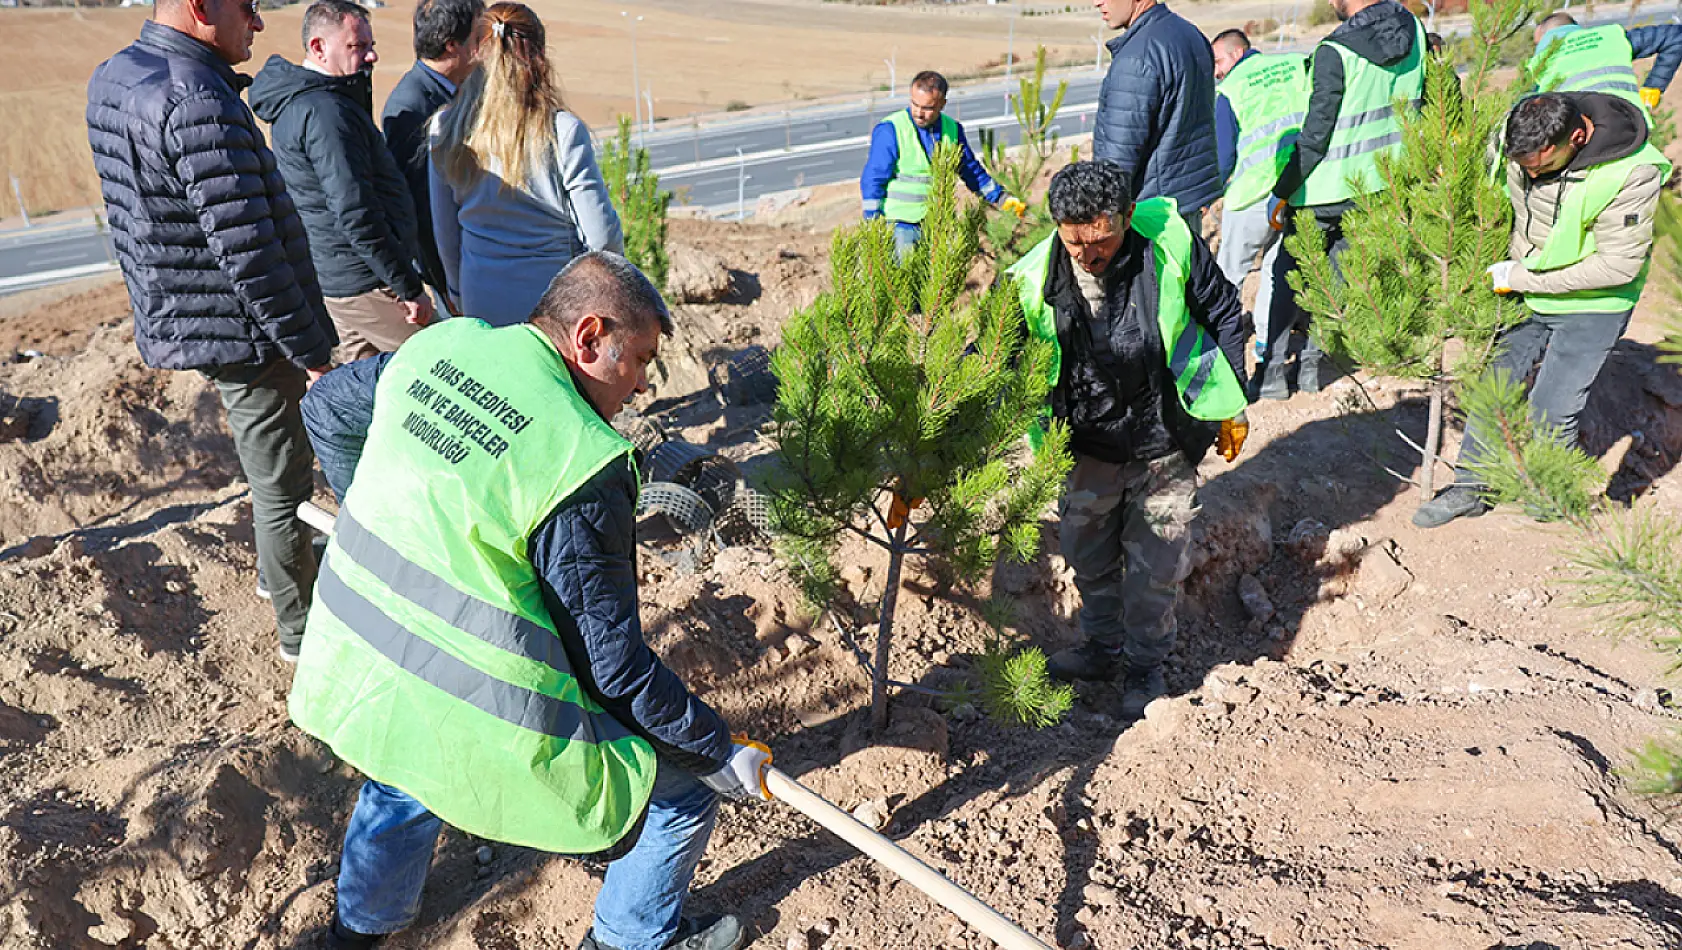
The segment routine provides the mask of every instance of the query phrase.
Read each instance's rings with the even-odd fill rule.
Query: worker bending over
[[[1652,112],[1682,63],[1682,25],[1664,24],[1627,29],[1613,24],[1584,28],[1568,13],[1556,13],[1543,19],[1535,29],[1536,51],[1529,63],[1532,70],[1542,70],[1534,76],[1539,91],[1608,93],[1639,106],[1651,126]],[[1634,61],[1654,56],[1655,61],[1644,82],[1638,81],[1633,67]]]
[[[764,747],[733,741],[728,726],[649,651],[639,625],[633,538],[636,483],[630,446],[606,421],[633,393],[646,391],[646,371],[672,321],[656,289],[623,257],[598,251],[578,257],[554,279],[527,323],[497,329],[474,319],[452,320],[418,333],[398,353],[350,364],[323,377],[305,401],[306,424],[341,506],[321,575],[289,704],[293,721],[367,776],[347,829],[328,946],[363,949],[415,920],[436,839],[445,822],[479,837],[553,852],[612,856],[581,950],[735,950],[748,939],[736,918],[683,916],[687,888],[713,828],[718,795],[764,799]]]
[[[1243,380],[1245,325],[1237,291],[1221,274],[1204,241],[1190,230],[1173,199],[1161,197],[1134,204],[1128,173],[1110,162],[1068,164],[1051,181],[1048,202],[1058,230],[1012,267],[1030,335],[1057,345],[1050,414],[1069,425],[1075,463],[1066,483],[1060,514],[1061,545],[1081,596],[1082,644],[1053,655],[1047,669],[1061,679],[1109,680],[1124,672],[1121,717],[1137,720],[1148,703],[1166,692],[1163,665],[1175,647],[1175,606],[1188,569],[1188,528],[1196,508],[1196,466],[1213,444],[1229,462],[1236,458],[1247,434]]]
[[[932,161],[937,143],[956,143],[961,151],[957,172],[965,185],[987,202],[1020,217],[1026,205],[993,180],[974,155],[960,123],[943,113],[950,84],[940,73],[923,70],[911,80],[908,108],[883,118],[873,130],[867,160],[860,179],[864,219],[884,217],[893,223],[896,255],[902,259],[919,240],[933,178]]]
[[[1540,361],[1529,396],[1530,413],[1539,430],[1567,445],[1575,445],[1578,418],[1601,367],[1628,324],[1647,277],[1653,244],[1653,224],[1661,187],[1670,177],[1671,165],[1649,140],[1650,128],[1638,105],[1622,97],[1601,93],[1547,93],[1520,100],[1507,117],[1504,140],[1508,193],[1516,216],[1507,259],[1488,268],[1496,293],[1521,293],[1531,316],[1501,335],[1491,370],[1521,385]],[[1427,529],[1488,510],[1476,474],[1467,465],[1482,458],[1490,420],[1468,419],[1456,484],[1415,512],[1413,523]]]
[[[1322,232],[1334,272],[1346,246],[1341,219],[1359,197],[1385,188],[1379,173],[1379,157],[1399,155],[1403,145],[1397,107],[1416,110],[1424,98],[1426,43],[1424,30],[1414,16],[1394,0],[1330,0],[1341,24],[1317,44],[1312,57],[1308,106],[1301,133],[1272,193],[1289,205],[1282,225],[1287,237],[1294,232],[1298,209],[1309,209]],[[1274,294],[1258,396],[1285,400],[1290,394],[1284,363],[1293,328],[1308,319],[1291,294]],[[1297,387],[1305,393],[1321,389],[1322,355],[1311,328],[1298,362]],[[1286,286],[1285,275],[1296,268],[1296,260],[1284,249],[1275,261],[1275,287]]]
[[[1218,158],[1225,187],[1218,261],[1223,274],[1240,290],[1251,271],[1260,270],[1260,278],[1253,308],[1258,358],[1264,354],[1274,284],[1272,272],[1282,232],[1272,227],[1273,211],[1280,201],[1271,195],[1301,129],[1308,98],[1307,60],[1299,54],[1262,54],[1253,49],[1244,31],[1233,28],[1217,35],[1212,43],[1217,93],[1215,113]]]

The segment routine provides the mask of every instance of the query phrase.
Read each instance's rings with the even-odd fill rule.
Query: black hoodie
[[[365,72],[340,77],[327,75],[290,63],[278,55],[271,56],[250,87],[249,97],[256,116],[271,124],[277,164],[308,233],[312,259],[326,297],[349,297],[386,287],[403,300],[415,300],[425,292],[417,265],[419,250],[415,209],[406,182],[371,114],[371,76]]]
[[[1328,35],[1314,52],[1312,68],[1312,89],[1309,105],[1294,153],[1274,188],[1274,195],[1284,200],[1295,192],[1324,158],[1328,151],[1343,99],[1345,80],[1341,55],[1327,43],[1334,42],[1355,54],[1379,66],[1389,66],[1401,61],[1412,52],[1416,37],[1416,18],[1395,0],[1383,0],[1355,14]],[[1353,202],[1341,202],[1313,207],[1324,225],[1336,221]]]

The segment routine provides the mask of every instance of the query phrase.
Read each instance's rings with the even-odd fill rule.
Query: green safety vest
[[[1652,115],[1640,97],[1640,84],[1633,67],[1633,49],[1623,28],[1615,24],[1592,28],[1564,27],[1549,32],[1528,63],[1533,70],[1541,66],[1543,71],[1535,76],[1538,91],[1595,92],[1613,95],[1637,105],[1652,126]]]
[[[1157,320],[1168,368],[1174,379],[1181,405],[1194,418],[1213,422],[1229,419],[1246,410],[1247,396],[1234,371],[1213,338],[1190,315],[1184,295],[1192,257],[1192,234],[1171,198],[1159,197],[1138,202],[1129,227],[1151,241],[1159,292]],[[1054,387],[1061,377],[1061,354],[1054,309],[1043,297],[1056,239],[1055,232],[1033,248],[1006,272],[1018,281],[1019,298],[1031,337],[1051,343],[1055,349],[1048,380]]]
[[[928,197],[932,183],[932,169],[930,156],[924,149],[917,127],[908,110],[901,110],[881,120],[893,126],[897,142],[897,157],[894,176],[887,185],[886,195],[881,207],[884,217],[892,221],[915,224],[921,222],[926,214]],[[938,140],[956,142],[958,137],[957,124],[951,117],[941,114],[938,134]]]
[[[1624,158],[1588,169],[1581,183],[1565,185],[1557,215],[1548,238],[1540,252],[1523,259],[1526,270],[1544,272],[1570,266],[1592,255],[1598,249],[1593,230],[1596,221],[1627,183],[1630,173],[1639,166],[1650,165],[1660,168],[1661,178],[1668,179],[1672,165],[1649,141],[1637,152]],[[1646,282],[1650,265],[1650,256],[1633,280],[1619,287],[1590,289],[1557,294],[1525,293],[1525,304],[1538,313],[1614,313],[1633,309]]]
[[[1306,58],[1292,54],[1258,54],[1245,57],[1217,86],[1218,92],[1227,98],[1237,120],[1239,138],[1236,144],[1236,163],[1225,193],[1226,210],[1238,210],[1255,204],[1270,194],[1292,153],[1305,116],[1310,90]]]
[[[1344,76],[1344,95],[1326,155],[1288,201],[1292,207],[1332,204],[1384,189],[1378,163],[1380,155],[1396,155],[1402,150],[1402,134],[1397,112],[1398,101],[1406,107],[1417,108],[1424,96],[1426,38],[1423,29],[1415,19],[1414,49],[1401,61],[1389,67],[1379,66],[1332,40],[1322,40],[1340,55]]]
[[[289,701],[292,720],[365,775],[408,793],[449,824],[482,837],[563,854],[606,850],[633,828],[648,802],[656,768],[653,748],[606,712],[582,690],[542,598],[538,576],[527,555],[527,539],[563,499],[632,448],[581,397],[562,358],[544,334],[528,324],[495,329],[476,319],[456,319],[427,329],[407,341],[381,374],[366,444],[320,571]]]

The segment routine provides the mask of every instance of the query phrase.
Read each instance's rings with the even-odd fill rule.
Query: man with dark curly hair
[[[1061,679],[1109,680],[1125,673],[1120,715],[1137,720],[1149,702],[1167,692],[1163,667],[1175,647],[1175,605],[1188,568],[1188,528],[1196,509],[1197,466],[1212,445],[1229,463],[1238,457],[1247,433],[1243,348],[1248,331],[1238,293],[1169,197],[1135,203],[1127,172],[1113,163],[1087,161],[1068,165],[1051,180],[1048,205],[1058,230],[1012,267],[1030,335],[1056,344],[1058,354],[1049,415],[1068,426],[1075,465],[1067,480],[1060,513],[1062,549],[1081,595],[1082,644],[1052,656],[1049,671]]]

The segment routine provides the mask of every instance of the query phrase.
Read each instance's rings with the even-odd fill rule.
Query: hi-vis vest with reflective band
[[[1226,209],[1237,210],[1253,205],[1270,194],[1292,153],[1305,116],[1310,90],[1307,59],[1295,54],[1258,54],[1249,56],[1234,67],[1216,89],[1227,98],[1237,119],[1239,136],[1236,146],[1236,163],[1225,193]]]
[[[1640,84],[1633,67],[1633,49],[1623,28],[1614,24],[1592,28],[1561,28],[1546,35],[1529,63],[1532,69],[1543,64],[1544,70],[1535,77],[1538,91],[1595,92],[1613,95],[1637,105],[1652,125],[1651,113],[1640,97]]]
[[[1566,185],[1548,238],[1540,252],[1524,259],[1525,268],[1533,272],[1544,272],[1565,267],[1585,259],[1596,251],[1597,243],[1593,233],[1595,222],[1625,186],[1632,171],[1639,166],[1651,165],[1660,169],[1661,180],[1668,180],[1672,165],[1650,142],[1628,157],[1588,169],[1583,180],[1574,186]],[[1650,253],[1634,280],[1617,287],[1575,291],[1559,294],[1525,293],[1525,304],[1538,313],[1618,313],[1634,307],[1646,282],[1651,262]]]
[[[897,158],[894,176],[888,184],[882,207],[883,216],[890,220],[914,224],[922,221],[926,213],[928,196],[932,183],[932,168],[929,154],[925,151],[916,125],[907,110],[902,110],[882,119],[893,127],[897,142]],[[958,135],[956,120],[941,114],[937,140],[956,143]]]
[[[1396,110],[1398,102],[1405,108],[1417,108],[1423,99],[1424,91],[1426,38],[1422,27],[1414,20],[1414,47],[1404,59],[1388,68],[1373,63],[1332,40],[1321,41],[1335,50],[1343,63],[1344,92],[1339,113],[1325,158],[1317,165],[1288,203],[1293,206],[1332,204],[1383,189],[1378,169],[1378,156],[1396,154],[1402,149],[1402,136]]]
[[[1156,197],[1137,203],[1129,227],[1151,242],[1159,291],[1157,320],[1165,355],[1182,406],[1193,418],[1218,422],[1235,417],[1247,407],[1247,395],[1217,343],[1190,315],[1184,295],[1192,257],[1192,235],[1172,198]],[[1019,298],[1030,334],[1058,348],[1049,370],[1049,382],[1055,387],[1061,375],[1061,354],[1054,309],[1045,299],[1044,292],[1057,235],[1053,232],[1006,272],[1018,281]]]
[[[527,556],[527,539],[561,501],[632,448],[579,395],[563,360],[545,336],[529,324],[495,329],[475,319],[457,319],[427,329],[407,341],[380,376],[371,428],[319,576],[289,703],[293,721],[367,776],[407,792],[448,823],[480,837],[556,852],[585,853],[605,850],[633,828],[648,801],[656,767],[653,748],[606,713],[582,691],[543,602],[537,575]]]

